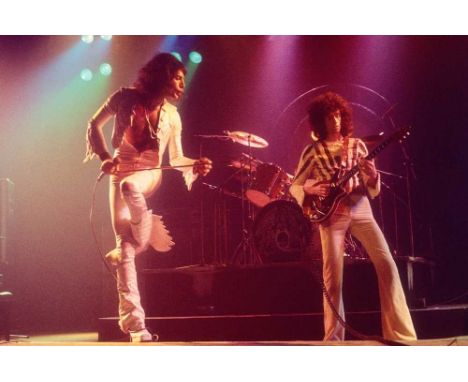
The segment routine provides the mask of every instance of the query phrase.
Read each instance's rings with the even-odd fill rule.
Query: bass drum
[[[310,222],[303,214],[302,210],[296,203],[283,200],[278,200],[270,203],[260,210],[254,221],[253,228],[253,241],[257,251],[264,263],[278,262],[299,261],[306,260],[310,255],[311,244],[313,235],[314,228]]]

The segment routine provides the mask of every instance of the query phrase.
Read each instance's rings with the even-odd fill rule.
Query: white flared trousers
[[[110,176],[110,191],[109,195],[111,218],[116,240],[116,248],[121,251],[121,261],[117,268],[117,285],[119,300],[119,326],[123,332],[135,331],[145,328],[145,314],[141,304],[137,280],[137,274],[135,264],[135,256],[145,250],[134,239],[131,232],[130,221],[138,222],[147,210],[146,198],[156,191],[161,181],[161,170],[153,170],[137,171],[141,169],[153,168],[158,165],[158,152],[154,150],[148,150],[140,153],[124,140],[121,146],[116,151],[114,156],[118,158],[120,173]]]
[[[360,241],[368,254],[373,264],[377,274],[381,311],[383,337],[390,340],[416,340],[416,335],[399,276],[397,268],[383,234],[375,220],[367,196],[351,194],[343,199],[335,213],[327,220],[320,224],[320,232],[323,256],[323,279],[330,298],[342,318],[345,319],[342,291],[345,235],[348,229],[354,237]],[[338,321],[326,298],[324,298],[324,340],[345,340],[345,329]]]

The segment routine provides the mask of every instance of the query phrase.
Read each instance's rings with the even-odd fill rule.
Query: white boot
[[[133,237],[141,247],[147,247],[151,236],[152,230],[152,210],[147,210],[142,214],[139,222],[135,223],[131,222],[130,224]]]
[[[121,248],[119,247],[117,247],[112,250],[108,252],[105,256],[106,261],[111,265],[113,266],[117,266],[121,263],[122,259]]]
[[[131,342],[154,342],[158,340],[158,336],[152,334],[145,328],[137,331],[130,331],[130,338]]]
[[[149,243],[156,251],[161,252],[168,252],[175,244],[169,232],[163,222],[161,216],[157,215],[152,215],[152,229],[151,234],[149,239]]]

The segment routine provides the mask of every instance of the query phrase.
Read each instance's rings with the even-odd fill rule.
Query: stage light
[[[82,70],[80,74],[81,79],[85,81],[89,81],[93,78],[93,74],[91,70],[86,68]]]
[[[101,39],[105,40],[106,41],[110,41],[112,39],[112,35],[101,35]]]
[[[112,66],[110,64],[106,63],[102,63],[99,68],[100,73],[105,76],[109,76],[112,72]]]
[[[191,51],[193,52],[190,52],[189,57],[190,61],[196,64],[198,64],[202,62],[202,55],[199,53],[195,51]]]
[[[82,35],[81,38],[82,41],[88,44],[91,44],[94,40],[94,36],[92,35]]]
[[[182,57],[180,53],[173,51],[175,52],[172,52],[170,53],[180,61],[182,62]]]

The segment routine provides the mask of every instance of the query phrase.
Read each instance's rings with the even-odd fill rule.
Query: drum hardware
[[[360,242],[356,241],[349,231],[347,231],[345,236],[344,245],[344,257],[346,261],[348,259],[354,262],[355,261],[365,261],[369,260],[368,254],[366,252],[363,248]]]
[[[254,172],[258,169],[256,168],[263,163],[261,160],[254,158],[247,154],[243,153],[240,154],[242,155],[238,158],[231,160],[229,165],[227,166],[235,168],[246,170]]]
[[[290,176],[278,166],[272,163],[263,163],[258,165],[250,187],[245,193],[247,198],[255,205],[262,208],[273,200],[284,198],[287,192],[287,188],[291,183]]]
[[[213,232],[213,264],[225,266],[228,262],[228,222],[226,200],[225,196],[232,197],[238,199],[242,198],[242,196],[231,192],[223,188],[223,185],[218,186],[202,182],[202,185],[215,192],[216,192],[214,199],[213,197],[214,205]]]
[[[226,130],[224,132],[227,136],[230,139],[234,142],[241,144],[250,148],[264,148],[269,146],[268,142],[264,139],[256,135],[247,132],[239,131],[235,131],[231,132]]]
[[[201,138],[211,139],[228,140],[232,140],[230,139],[232,138],[227,135],[213,135],[201,134],[197,134],[199,135],[194,135],[194,137]]]
[[[282,262],[315,261],[322,261],[322,250],[318,224],[312,223],[303,215],[302,210],[298,204],[294,202],[283,200],[277,200],[271,202],[261,209],[254,220],[252,232],[253,240],[255,247],[261,258],[263,263]],[[368,254],[363,250],[362,245],[354,239],[348,230],[345,236],[344,245],[344,254],[345,260],[353,261],[368,261]]]
[[[296,203],[290,201],[280,200],[271,202],[261,209],[255,219],[253,224],[252,235],[255,248],[264,263],[275,262],[284,262],[305,260],[312,241],[312,226],[310,222],[303,214],[301,207]]]
[[[201,253],[200,266],[206,266],[205,247],[204,221],[204,200],[203,196],[200,201],[200,218],[201,222],[200,227],[201,249]],[[203,156],[203,139],[210,139],[227,140],[232,139],[226,135],[215,135],[199,134],[194,137],[200,138],[199,151],[199,157],[202,158]]]
[[[242,237],[240,242],[236,248],[230,261],[231,264],[249,265],[262,263],[262,259],[253,249],[253,244],[251,241],[250,226],[253,221],[254,210],[252,204],[244,196],[247,189],[251,185],[252,181],[253,166],[260,164],[252,157],[252,148],[264,148],[268,146],[268,142],[264,139],[260,137],[247,132],[237,131],[232,132],[228,131],[224,131],[232,141],[248,147],[248,154],[243,154],[239,161],[240,166],[239,171],[247,169],[247,180],[241,175],[241,233]]]
[[[225,135],[211,134],[199,134],[194,136],[200,138],[200,143],[199,156],[202,157],[202,145],[203,139],[231,140],[232,141],[248,147],[250,154],[244,154],[244,158],[240,162],[240,168],[229,177],[217,188],[221,195],[238,196],[226,190],[225,187],[226,183],[233,177],[240,173],[241,189],[242,231],[242,240],[236,249],[233,256],[235,262],[238,255],[242,253],[241,263],[256,262],[257,260],[252,255],[252,251],[248,232],[245,221],[245,178],[242,173],[247,169],[248,171],[247,183],[251,181],[252,168],[253,164],[261,163],[253,159],[251,152],[251,148],[263,148],[268,146],[268,142],[260,137],[247,132],[237,131],[232,132],[224,131]],[[203,223],[204,221],[204,207],[203,198],[200,199],[200,217],[202,224],[200,225],[201,247],[201,266],[205,266],[205,248]],[[221,222],[226,222],[226,212],[224,207],[217,207],[215,213]],[[253,211],[251,206],[248,202],[247,207],[249,221],[252,220]],[[215,259],[221,263],[224,263],[223,258],[215,248]],[[217,231],[218,227],[215,227],[215,236],[217,239]],[[220,240],[224,242],[224,248],[227,244],[227,240]],[[205,185],[211,188],[217,186]]]
[[[230,131],[226,130],[222,132],[226,135],[208,135],[204,134],[194,135],[194,137],[212,139],[229,140],[251,148],[264,148],[269,146],[268,142],[264,139],[256,135],[247,132],[239,131]]]
[[[224,131],[225,135],[199,134],[194,136],[200,139],[200,143],[199,156],[202,157],[202,146],[203,139],[233,140],[232,141],[248,147],[249,153],[247,157],[248,163],[243,163],[239,169],[231,176],[233,176],[238,172],[243,172],[247,164],[248,164],[248,182],[250,182],[252,171],[252,167],[253,159],[251,153],[251,148],[263,148],[268,146],[268,142],[260,137],[246,132],[238,131],[231,132],[227,131]],[[252,261],[256,262],[256,258],[252,258],[252,251],[249,237],[245,222],[245,198],[243,197],[245,192],[245,181],[243,176],[241,176],[241,191],[242,227],[242,234],[243,238],[241,242],[234,253],[233,257],[235,260],[240,252],[243,256],[245,258],[241,260],[247,262]],[[201,247],[201,266],[205,266],[205,253],[204,230],[203,226],[204,218],[204,207],[203,198],[200,199],[200,217],[202,224],[200,225]],[[248,202],[247,206],[248,210],[248,216],[249,220],[252,220],[252,207]],[[224,186],[231,177],[230,177],[218,188],[225,191]]]
[[[404,200],[385,182],[381,178],[380,183],[383,188],[382,190],[385,189],[391,196],[393,203],[393,216],[394,238],[394,248],[392,252],[394,256],[400,256],[399,239],[400,232],[399,220],[397,214],[397,202],[399,202],[409,210],[409,204]],[[381,170],[377,170],[380,174],[387,175],[391,177],[407,181],[406,177],[401,175]],[[379,196],[379,204],[380,214],[382,217],[381,226],[381,230],[385,232],[385,223],[383,219],[383,198]],[[412,213],[408,210],[409,214]]]
[[[242,239],[235,251],[231,261],[234,264],[239,263],[245,265],[263,263],[266,259],[266,255],[259,252],[252,241],[255,235],[251,233],[252,229],[248,229],[245,219],[245,203],[247,203],[248,214],[247,219],[249,225],[254,223],[254,214],[253,205],[257,207],[264,207],[275,200],[285,198],[293,178],[293,176],[289,174],[273,163],[265,163],[253,157],[249,145],[249,154],[242,153],[240,157],[235,160],[231,161],[230,166],[241,170],[245,169],[247,173],[244,179],[244,172],[240,172],[241,178],[242,208]],[[249,138],[255,139],[256,148],[265,147],[269,144],[260,137],[241,132],[226,132],[234,139],[232,141],[245,145],[247,139],[247,146]],[[277,246],[287,246],[282,249],[287,249],[289,241],[291,237],[289,229],[286,229],[281,232],[277,232]],[[246,199],[244,202],[244,194]]]
[[[268,146],[268,142],[260,137],[247,132],[237,131],[232,132],[228,131],[224,131],[225,135],[196,135],[196,137],[202,138],[226,140],[230,140],[234,142],[248,147],[248,154],[242,154],[240,158],[231,161],[229,166],[238,169],[233,173],[220,185],[216,186],[205,183],[202,184],[212,190],[216,190],[221,197],[217,199],[217,203],[215,209],[215,256],[216,261],[222,264],[226,264],[225,257],[227,250],[227,234],[226,229],[227,221],[225,203],[223,196],[228,196],[237,198],[241,200],[241,230],[242,238],[231,257],[227,262],[231,264],[237,264],[246,265],[250,264],[261,263],[261,259],[258,255],[254,253],[250,235],[250,225],[253,220],[253,207],[245,197],[245,190],[250,186],[252,178],[252,174],[262,162],[252,157],[251,148],[263,148]],[[232,179],[237,177],[240,179],[241,187],[240,196],[226,189],[226,184]]]
[[[212,185],[204,182],[202,182],[202,184],[211,190],[217,191],[223,195],[229,196],[230,197],[235,198],[240,200],[242,197],[242,196],[234,192],[228,191],[230,190],[225,189],[221,186]]]
[[[270,211],[273,207],[268,206],[279,200],[285,198],[292,180],[293,176],[289,174],[273,163],[265,163],[253,157],[251,148],[263,148],[268,146],[268,142],[261,137],[245,132],[237,131],[231,132],[225,131],[226,135],[204,135],[203,138],[229,139],[234,142],[248,147],[248,153],[243,153],[237,158],[231,160],[228,166],[236,169],[220,186],[202,183],[211,190],[216,191],[220,197],[216,199],[214,226],[215,238],[215,261],[221,264],[226,264],[227,242],[227,213],[225,205],[225,197],[232,197],[241,200],[241,240],[228,260],[228,264],[247,265],[260,264],[266,261],[270,261],[266,252],[262,253],[255,245],[254,240],[258,238],[253,231],[253,225],[257,220],[254,216],[254,207],[264,207],[259,213],[265,216],[264,210]],[[282,230],[275,230],[275,245],[280,252],[297,252],[302,236],[306,241],[310,236],[310,229],[293,232],[288,225],[282,224]],[[240,179],[240,194],[226,190],[226,184],[233,179]],[[284,200],[279,201],[288,205],[294,205],[293,209],[297,210],[298,206],[292,202]],[[303,216],[301,211],[301,221]]]
[[[397,214],[397,200],[399,199],[400,202],[407,207],[407,204],[394,192],[392,188],[383,181],[381,176],[380,182],[381,186],[387,190],[392,197],[393,205],[393,225],[395,233],[394,240],[394,245],[393,254],[396,255],[400,253],[399,244],[399,226]],[[383,207],[383,198],[381,195],[378,199],[379,210],[381,218],[380,226],[384,233],[386,225],[385,226]],[[389,172],[380,170],[377,170],[378,173],[400,179],[406,179],[403,176]]]

